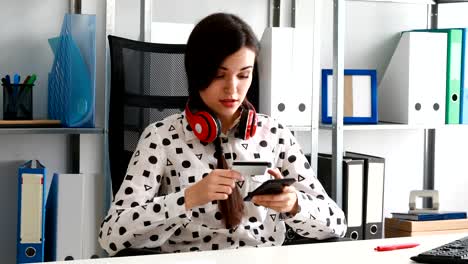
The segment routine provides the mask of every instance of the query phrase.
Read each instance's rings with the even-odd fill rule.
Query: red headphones
[[[221,124],[218,118],[210,111],[205,111],[207,110],[200,111],[192,107],[189,100],[187,103],[185,108],[186,118],[193,132],[201,142],[211,143],[221,134]],[[254,107],[247,101],[245,101],[241,106],[241,115],[238,127],[238,137],[245,140],[249,139],[255,135],[257,124],[257,116]]]

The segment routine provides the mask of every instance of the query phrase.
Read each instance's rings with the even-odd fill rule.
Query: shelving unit
[[[104,129],[102,128],[0,128],[0,135],[5,134],[64,134],[69,135],[90,134],[100,134],[104,133]]]
[[[346,0],[339,0],[333,0],[333,13],[334,17],[333,26],[333,70],[342,74],[333,75],[333,91],[332,124],[328,125],[320,124],[320,129],[325,129],[332,130],[332,152],[333,156],[332,177],[332,194],[339,206],[342,206],[343,200],[341,192],[343,184],[342,180],[343,138],[343,131],[348,130],[384,130],[407,129],[424,129],[424,166],[423,189],[434,189],[434,161],[435,129],[444,127],[413,126],[404,124],[400,124],[380,123],[376,125],[343,125],[343,89],[338,89],[338,87],[343,87],[344,58],[345,22],[345,8]],[[466,1],[461,1],[441,0],[437,1],[419,0],[348,0],[346,1],[353,2],[398,3],[409,4],[419,4],[428,5],[428,28],[437,28],[437,24],[438,4],[447,3],[468,2]]]

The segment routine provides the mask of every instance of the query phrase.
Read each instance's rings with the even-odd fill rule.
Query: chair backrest
[[[109,121],[109,158],[113,195],[117,192],[125,176],[129,161],[137,145],[140,136],[147,125],[179,112],[184,109],[188,96],[187,81],[184,63],[185,44],[163,44],[142,42],[109,35],[111,78],[108,123]],[[258,110],[258,73],[254,71],[252,84],[247,97]]]

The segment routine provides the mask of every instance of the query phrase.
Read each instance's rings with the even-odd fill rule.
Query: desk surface
[[[131,257],[109,258],[76,261],[56,262],[69,264],[76,263],[102,263],[111,264],[115,263],[132,264],[148,263],[181,264],[219,264],[278,263],[282,264],[287,263],[361,263],[396,264],[413,263],[409,258],[422,252],[465,236],[468,236],[468,232],[455,234],[398,238],[371,240],[323,243],[276,247],[254,248],[245,248],[234,250],[229,250],[166,254]],[[410,243],[408,242],[420,243],[420,246],[414,248],[382,252],[373,251],[376,246],[403,243]]]

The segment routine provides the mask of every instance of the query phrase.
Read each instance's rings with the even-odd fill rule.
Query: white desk
[[[306,264],[319,263],[363,263],[394,264],[414,263],[409,258],[422,252],[451,241],[468,235],[468,233],[460,233],[458,234],[397,238],[374,240],[355,241],[324,243],[277,247],[253,248],[245,248],[234,250],[229,250],[166,254],[130,257],[110,258],[57,262],[66,264],[79,263],[114,264],[112,263],[133,264],[149,263],[180,264],[233,264],[266,263],[271,264],[302,263]],[[420,246],[414,248],[382,252],[373,251],[376,246],[403,243],[411,242],[420,243]]]

